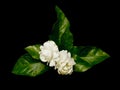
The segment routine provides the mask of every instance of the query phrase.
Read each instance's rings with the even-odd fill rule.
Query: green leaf
[[[21,75],[35,77],[35,76],[43,74],[44,72],[48,70],[48,67],[39,61],[38,61],[34,59],[27,53],[28,54],[25,54],[19,58],[14,67],[12,71],[12,73],[16,74],[17,75]]]
[[[25,49],[32,57],[33,58],[39,60],[41,59],[38,57],[40,57],[39,53],[40,49],[40,45],[38,44],[34,45],[32,45],[25,48]]]
[[[88,70],[90,67],[91,69],[91,65],[82,59],[77,55],[76,56],[75,54],[74,59],[76,63],[74,67],[74,71],[77,72],[84,72]]]
[[[60,50],[63,49],[65,49],[70,50],[73,46],[73,37],[72,32],[71,34],[69,27],[70,29],[70,24],[67,18],[61,9],[57,6],[56,5],[55,11],[56,9],[57,17],[57,21],[54,23],[52,32],[50,36],[48,37],[52,40],[55,41],[57,45],[58,45]]]
[[[74,70],[77,72],[83,72],[87,70],[95,65],[100,63],[110,57],[108,54],[99,48],[95,47],[88,46],[84,47],[86,46],[78,46],[80,47],[74,46],[71,53],[72,53],[72,55],[77,64],[75,65]]]

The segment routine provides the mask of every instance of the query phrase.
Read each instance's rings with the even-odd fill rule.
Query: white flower
[[[73,70],[73,65],[75,65],[75,62],[73,58],[71,58],[71,54],[68,52],[66,51],[68,50],[63,50],[59,52],[59,59],[56,64],[55,67],[55,69],[57,69],[59,74],[63,75],[72,74]]]
[[[58,48],[58,47],[55,43],[54,41],[48,41],[44,43],[44,44],[40,46],[40,53],[39,51],[41,61],[43,62],[47,62],[47,63],[50,67],[54,66],[55,68],[56,70],[57,68],[58,74],[65,75],[72,74],[73,70],[73,65],[75,65],[76,64],[74,60],[71,56],[71,53],[66,50],[59,51]]]
[[[44,43],[43,46],[40,46],[40,53],[39,51],[41,61],[46,62],[50,65],[48,66],[55,66],[56,61],[58,60],[59,52],[58,48],[54,41],[48,41]]]

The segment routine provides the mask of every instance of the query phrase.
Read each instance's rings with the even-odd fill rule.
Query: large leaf
[[[83,72],[87,70],[97,64],[105,60],[110,57],[108,54],[99,48],[95,47],[88,46],[84,47],[86,46],[78,46],[80,47],[74,46],[71,52],[72,52],[72,55],[76,62],[76,64],[74,68],[75,71],[78,72]]]
[[[19,58],[14,67],[12,71],[12,73],[16,74],[17,75],[31,76],[32,77],[42,74],[48,69],[48,67],[39,61],[38,61],[34,59],[27,53],[28,54],[25,54]]]
[[[61,9],[60,9],[57,5],[55,9],[57,13],[57,20],[54,24],[53,26],[53,30],[50,36],[50,39],[56,42],[56,43],[59,47],[60,51],[62,49],[64,49],[70,50],[72,48],[73,44],[73,36],[69,29],[70,28],[70,24],[67,18]]]
[[[31,58],[39,60],[40,58],[38,57],[40,57],[39,53],[40,49],[40,45],[38,44],[34,45],[28,46],[24,49],[33,57]]]

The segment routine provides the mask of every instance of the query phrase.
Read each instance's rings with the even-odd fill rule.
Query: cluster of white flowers
[[[59,51],[58,47],[55,43],[54,41],[48,41],[44,43],[43,46],[41,44],[40,49],[40,54],[39,52],[40,56],[40,60],[43,62],[47,62],[47,66],[48,64],[51,68],[52,67],[54,66],[57,70],[59,74],[64,75],[72,74],[73,70],[73,65],[75,65],[76,64],[73,58],[71,57],[71,53],[66,50]]]

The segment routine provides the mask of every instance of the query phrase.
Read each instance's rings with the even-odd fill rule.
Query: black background
[[[110,1],[97,1],[75,0],[71,1],[59,0],[44,0],[44,2],[41,0],[41,2],[37,2],[33,1],[25,2],[20,1],[12,2],[6,2],[2,4],[4,4],[2,7],[3,11],[2,16],[3,14],[2,20],[3,18],[2,24],[3,28],[2,29],[2,44],[1,51],[3,48],[3,53],[2,57],[3,57],[1,65],[2,71],[0,79],[7,81],[5,82],[11,81],[9,82],[21,83],[19,82],[25,83],[24,85],[29,84],[27,83],[35,84],[35,82],[41,82],[45,81],[48,83],[44,83],[47,85],[52,82],[57,82],[61,81],[62,83],[61,84],[65,82],[67,83],[76,84],[76,83],[82,85],[87,85],[86,86],[90,84],[92,89],[94,86],[103,87],[101,86],[106,86],[107,84],[116,83],[116,79],[114,75],[116,75],[117,71],[116,72],[113,66],[114,65],[113,61],[114,61],[113,57],[114,51],[113,49],[118,49],[114,46],[118,43],[115,43],[115,38],[118,36],[114,36],[116,28],[116,23],[115,19],[116,15],[116,9],[114,3]],[[56,71],[49,71],[44,74],[40,76],[34,77],[30,77],[15,75],[11,73],[11,71],[18,58],[23,54],[25,53],[24,47],[35,44],[39,43],[41,44],[46,41],[48,40],[48,36],[51,32],[53,23],[56,21],[56,13],[54,9],[55,5],[58,5],[63,11],[67,17],[70,22],[71,26],[70,29],[74,36],[74,45],[89,46],[96,46],[100,48],[109,54],[111,57],[107,59],[101,63],[95,66],[89,70],[83,73],[75,73],[75,71],[72,75],[68,76],[59,76]]]

